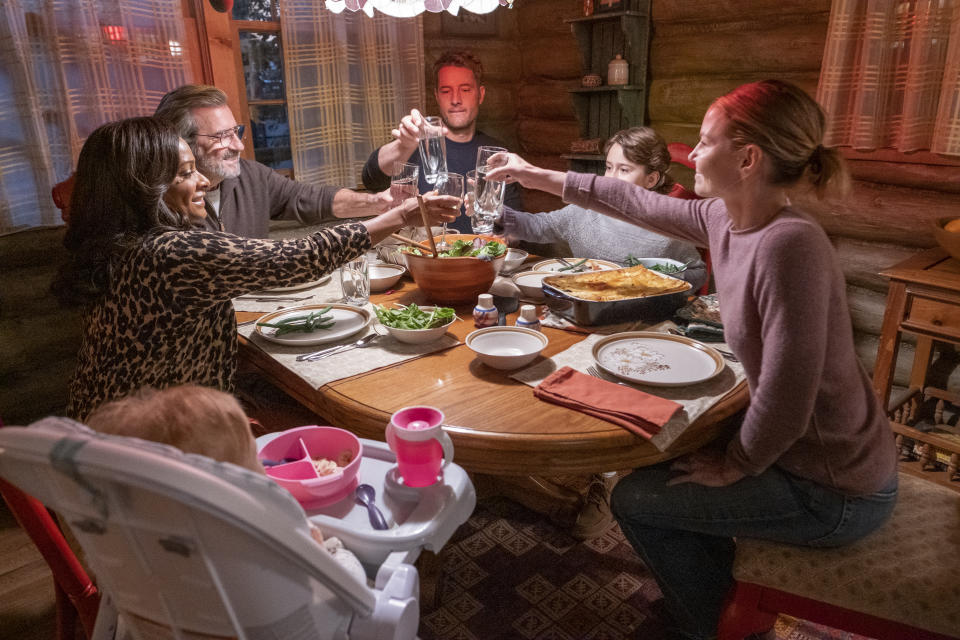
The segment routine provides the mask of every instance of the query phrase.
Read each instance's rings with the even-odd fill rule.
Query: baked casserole
[[[688,290],[691,286],[688,282],[664,275],[651,270],[641,265],[613,270],[596,271],[573,275],[561,275],[545,277],[542,282],[573,297],[590,301],[605,302],[656,296]]]

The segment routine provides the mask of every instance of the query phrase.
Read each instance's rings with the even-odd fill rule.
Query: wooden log
[[[700,122],[702,119],[702,113],[701,118],[694,122],[687,123],[670,121],[657,120],[651,119],[648,126],[654,128],[667,142],[679,142],[687,144],[691,146],[695,146],[699,137]]]
[[[956,193],[960,193],[960,166],[933,165],[905,162],[890,162],[848,159],[847,163],[852,175],[857,179],[862,181]]]
[[[669,33],[657,31],[650,48],[650,67],[658,78],[698,75],[706,71],[704,61],[709,60],[709,68],[721,70],[728,75],[755,73],[778,76],[784,72],[820,72],[827,26],[825,13],[812,16],[799,16],[804,20],[776,26],[748,23],[741,25],[739,29],[722,29],[723,24],[697,25],[698,29]]]
[[[579,137],[579,126],[576,121],[568,120],[563,121],[531,118],[524,118],[519,121],[517,126],[522,152],[541,155],[552,154],[560,155],[569,152],[570,142]]]
[[[831,5],[830,0],[752,0],[748,4],[734,0],[652,0],[651,15],[656,28],[660,23],[681,22],[720,22],[739,19],[745,20],[769,16],[796,14],[803,15],[819,12],[829,12]]]
[[[579,82],[571,80],[554,80],[542,78],[534,78],[520,85],[516,101],[517,115],[545,119],[568,120],[576,118],[569,89],[579,87]]]
[[[532,38],[524,43],[522,58],[522,62],[524,78],[528,80],[535,77],[562,80],[580,79],[581,59],[577,44],[571,32],[566,37],[558,36],[551,38]]]
[[[868,373],[871,377],[879,344],[879,336],[858,331],[855,335],[855,351]],[[900,386],[908,386],[915,350],[913,343],[904,341],[900,347],[894,375],[894,384]]]
[[[480,110],[480,117],[484,120],[495,120],[512,121],[515,117],[517,106],[516,84],[498,82],[486,85],[485,97]]]
[[[523,38],[570,35],[571,31],[570,26],[563,20],[582,17],[582,0],[522,0],[515,9],[518,33]]]
[[[916,247],[928,247],[936,245],[932,233],[934,222],[939,217],[954,215],[960,210],[960,194],[949,193],[855,181],[850,196],[843,201],[829,200],[821,202],[814,199],[808,194],[799,192],[794,194],[794,202],[817,218],[829,235]]]
[[[66,366],[62,361],[36,361],[28,377],[4,376],[4,383],[0,388],[0,412],[6,425],[25,425],[48,415],[65,415],[69,380],[73,373],[73,366]]]
[[[888,280],[879,275],[879,272],[906,259],[918,251],[918,248],[905,246],[900,244],[880,243],[841,237],[833,237],[832,241],[848,285],[868,289],[886,296],[888,288]]]
[[[698,127],[709,105],[718,97],[745,83],[766,79],[772,74],[769,70],[762,72],[714,75],[700,75],[671,78],[659,78],[655,75],[649,86],[648,113],[650,121],[664,121],[678,123],[696,123]],[[819,74],[819,70],[807,72],[786,72],[777,74],[778,78],[794,83],[812,94],[815,93]]]
[[[880,336],[882,321],[886,306],[886,292],[880,292],[848,284],[846,291],[847,299],[853,328],[857,332]],[[910,339],[911,344],[915,341]]]

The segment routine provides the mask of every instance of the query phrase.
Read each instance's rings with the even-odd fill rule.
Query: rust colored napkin
[[[637,389],[599,379],[565,366],[545,378],[534,390],[534,395],[542,400],[570,408],[616,424],[636,434],[649,439],[673,418],[682,407],[679,403],[643,392]]]

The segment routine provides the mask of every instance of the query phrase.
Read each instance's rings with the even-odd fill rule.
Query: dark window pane
[[[250,114],[254,149],[256,160],[275,169],[292,169],[292,159],[289,128],[286,105],[250,105]]]
[[[241,31],[239,35],[247,96],[249,100],[281,100],[285,97],[280,33]]]
[[[235,0],[232,13],[232,18],[236,20],[246,20],[271,21],[276,19],[272,13],[273,0]]]

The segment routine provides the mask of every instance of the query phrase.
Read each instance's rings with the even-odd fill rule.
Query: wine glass
[[[448,172],[438,172],[436,181],[434,188],[439,195],[447,195],[456,197],[462,202],[464,191],[464,176],[458,173]],[[437,243],[437,250],[448,250],[450,245],[447,245],[445,237],[447,224],[443,222],[442,229],[441,242]],[[460,207],[460,201],[457,205],[457,211]]]

